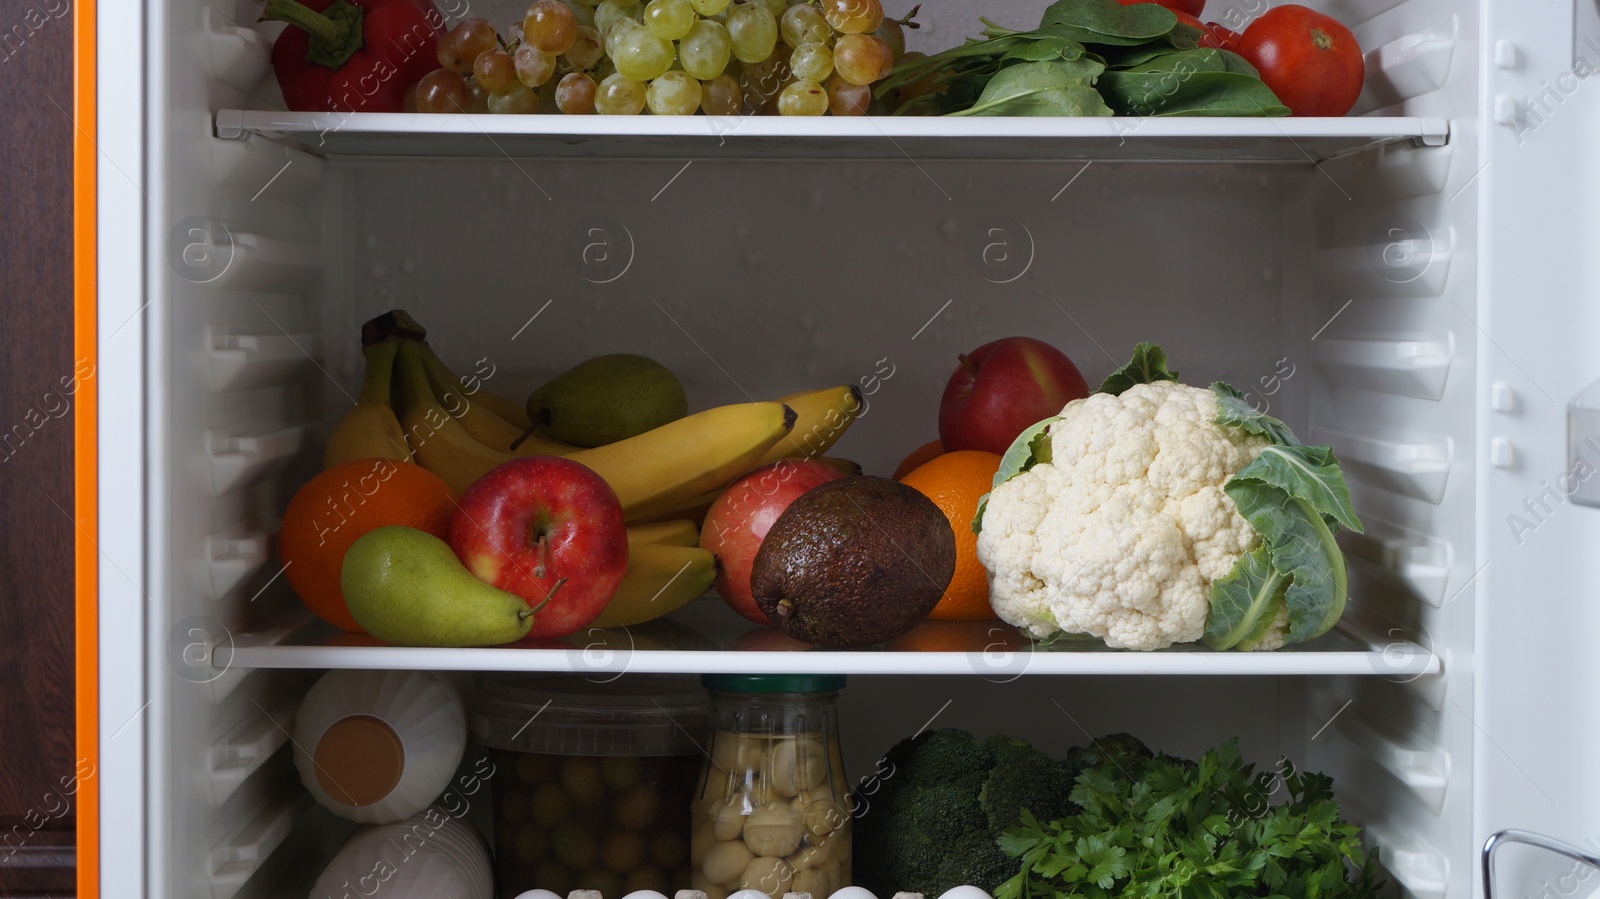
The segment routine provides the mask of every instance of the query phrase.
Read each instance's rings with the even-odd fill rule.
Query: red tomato
[[[1237,52],[1241,38],[1240,34],[1218,23],[1204,23],[1202,27],[1206,34],[1200,41],[1200,46]]]
[[[1116,0],[1120,5],[1128,6],[1144,2],[1152,2],[1179,13],[1186,13],[1192,16],[1198,16],[1204,7],[1206,0]]]
[[[1257,68],[1263,81],[1295,116],[1344,116],[1360,95],[1364,78],[1363,54],[1350,30],[1333,18],[1299,5],[1283,5],[1272,8],[1249,25],[1240,40],[1236,51]]]
[[[1201,46],[1206,46],[1204,38],[1208,33],[1204,24],[1197,18],[1193,15],[1180,10],[1172,10],[1177,18],[1179,22],[1190,26],[1201,32],[1201,37],[1198,39]]]

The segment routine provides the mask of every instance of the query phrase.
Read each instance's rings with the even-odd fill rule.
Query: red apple
[[[1058,414],[1069,401],[1089,396],[1089,389],[1079,370],[1065,354],[1044,342],[1030,337],[1012,337],[993,341],[959,357],[960,363],[948,381],[940,406],[939,435],[945,451],[980,450],[1003,454],[1017,436],[1030,425]]]
[[[770,621],[755,603],[751,590],[751,571],[754,559],[769,529],[792,501],[813,487],[845,476],[841,471],[819,462],[785,459],[755,469],[736,480],[720,494],[709,509],[701,529],[700,547],[717,555],[719,569],[715,589],[735,612],[757,623],[770,626]]]
[[[627,536],[619,499],[604,479],[582,464],[559,457],[521,457],[499,465],[474,483],[459,499],[447,540],[464,565],[482,580],[521,597],[537,611],[529,638],[559,637],[577,631],[597,617],[618,589],[627,565]]]

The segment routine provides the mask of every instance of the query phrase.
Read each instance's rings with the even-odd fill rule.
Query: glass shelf
[[[1440,659],[1417,643],[1365,635],[1344,625],[1315,641],[1284,650],[1260,653],[1217,652],[1193,644],[1156,652],[1110,651],[1097,643],[1061,641],[1047,646],[1034,644],[1002,622],[926,622],[903,637],[882,646],[856,650],[816,649],[737,616],[712,593],[671,615],[637,627],[581,631],[560,640],[528,640],[500,647],[472,648],[393,647],[367,635],[346,634],[320,622],[273,630],[232,635],[213,651],[214,665],[246,668],[359,668],[441,670],[504,670],[576,673],[608,679],[627,673],[809,673],[969,675],[1001,680],[1026,675],[1369,675],[1405,680],[1440,673]]]
[[[229,109],[215,114],[215,132],[221,138],[243,138],[253,134],[293,142],[321,155],[371,157],[567,157],[606,159],[744,159],[1077,160],[1310,163],[1401,140],[1432,146],[1445,144],[1449,128],[1446,119],[1403,117],[1289,118],[1102,118],[782,117],[487,115],[274,112]]]

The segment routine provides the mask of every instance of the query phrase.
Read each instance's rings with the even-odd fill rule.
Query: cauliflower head
[[[1224,484],[1259,455],[1268,439],[1217,425],[1218,403],[1212,391],[1166,380],[1132,386],[1119,395],[1100,393],[1068,404],[1050,430],[1051,457],[996,487],[989,496],[976,553],[990,575],[990,601],[997,616],[1041,639],[1061,631],[1099,636],[1109,647],[1148,650],[1200,639],[1205,632],[1212,581],[1229,574],[1240,557],[1260,544],[1260,537],[1224,491]],[[1287,621],[1279,614],[1255,648],[1270,649],[1282,645]]]

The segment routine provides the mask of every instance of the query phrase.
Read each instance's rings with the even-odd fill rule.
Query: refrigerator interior
[[[484,148],[423,155],[319,154],[316,140],[212,134],[219,111],[277,108],[251,0],[181,0],[147,6],[148,310],[143,321],[146,559],[142,812],[107,808],[107,824],[135,827],[143,839],[107,848],[130,866],[106,894],[216,899],[301,896],[346,826],[314,807],[292,770],[286,728],[310,678],[329,664],[427,666],[403,657],[286,651],[309,618],[282,581],[271,543],[283,505],[320,462],[321,440],[360,382],[359,323],[391,307],[412,312],[446,361],[513,397],[592,354],[635,351],[661,360],[684,380],[693,408],[851,381],[868,391],[869,411],[834,451],[885,475],[908,449],[932,437],[939,393],[958,352],[1011,333],[1038,336],[1066,350],[1094,384],[1146,340],[1161,343],[1187,383],[1226,380],[1257,396],[1309,442],[1335,446],[1368,532],[1347,542],[1353,581],[1346,636],[1373,648],[1362,671],[1309,675],[1262,658],[1257,674],[1143,674],[1039,674],[1027,654],[949,653],[930,677],[858,656],[807,662],[854,674],[841,699],[848,771],[864,775],[880,752],[926,722],[1023,736],[1056,753],[1113,730],[1133,732],[1157,749],[1191,754],[1238,735],[1249,758],[1269,767],[1280,755],[1335,777],[1347,815],[1367,827],[1397,888],[1419,899],[1468,896],[1473,884],[1473,680],[1478,363],[1477,196],[1478,9],[1448,0],[1340,0],[1316,5],[1350,24],[1367,52],[1368,82],[1356,114],[1450,119],[1449,141],[1390,141],[1320,159],[1262,125],[1281,159],[1251,161],[1204,119],[1187,122],[1198,148],[1188,160],[1145,161],[1135,121],[1123,148],[999,161],[951,144],[936,159],[879,148],[877,159],[817,159],[803,137],[751,159],[706,134],[692,148],[635,159],[538,158]],[[194,279],[168,261],[172,238],[191,217],[226,224],[230,259],[216,278]],[[980,3],[925,4],[913,47],[940,48],[976,31]],[[172,650],[195,635],[213,649],[255,648],[193,667]],[[448,17],[513,18],[516,3],[439,4]],[[567,654],[472,665],[458,652],[457,667],[580,668]],[[983,12],[1007,24],[1031,24],[1045,3],[1033,0]],[[582,251],[600,234],[621,256],[597,264]],[[780,655],[745,656],[760,671],[784,671]],[[1436,662],[1437,673],[1415,674],[1419,654]],[[650,677],[644,662],[623,676]]]

